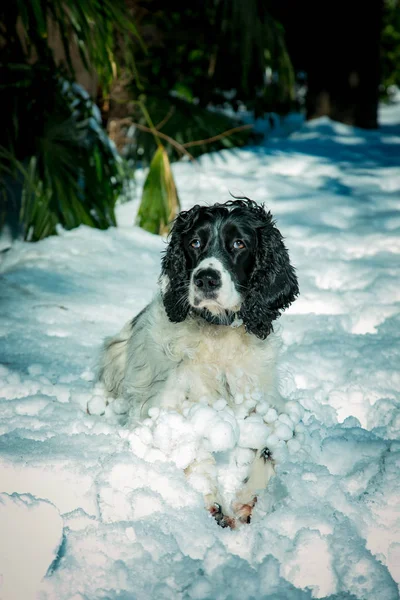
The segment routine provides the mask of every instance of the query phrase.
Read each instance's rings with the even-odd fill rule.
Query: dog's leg
[[[232,529],[234,529],[236,525],[234,518],[224,514],[221,505],[215,502],[209,509],[210,514],[214,517],[218,524],[220,526],[224,528],[229,527]]]
[[[200,460],[196,460],[185,469],[185,474],[195,489],[203,493],[205,506],[210,513],[221,527],[234,527],[234,519],[224,514],[218,495],[218,491],[217,478],[215,466],[215,459],[210,452]]]
[[[257,500],[257,492],[266,488],[270,478],[275,474],[274,463],[271,453],[267,447],[258,452],[251,466],[249,474],[244,483],[244,485],[237,494],[236,499],[232,506],[236,519],[242,523],[249,523],[251,518],[252,511]]]
[[[206,508],[211,511],[217,502],[217,482],[215,464],[217,463],[211,453],[206,453],[201,459],[193,461],[185,470],[185,474],[192,486],[197,490],[203,492]]]

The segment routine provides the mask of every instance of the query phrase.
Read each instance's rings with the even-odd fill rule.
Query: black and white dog
[[[263,390],[272,405],[278,408],[280,402],[276,378],[276,363],[279,341],[273,331],[273,322],[295,299],[299,292],[297,279],[281,236],[273,221],[271,213],[247,198],[242,198],[212,206],[196,206],[178,215],[173,226],[168,247],[163,257],[159,292],[151,303],[114,337],[106,340],[101,360],[101,379],[109,396],[126,398],[130,402],[133,421],[146,417],[149,408],[155,406],[180,410],[184,401],[195,403],[205,396],[215,401],[222,396],[235,405],[233,398],[251,387]],[[206,495],[206,505],[222,524],[233,525],[235,519],[248,522],[257,490],[264,488],[273,472],[273,462],[265,448],[256,448],[255,459],[244,485],[238,494],[233,517],[223,517],[217,499],[216,482],[210,481],[209,491]],[[206,472],[205,463],[214,461],[211,455],[193,462],[186,472]],[[239,366],[244,375],[239,381],[236,375]]]

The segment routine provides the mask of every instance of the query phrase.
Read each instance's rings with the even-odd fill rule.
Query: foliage
[[[381,73],[382,89],[384,96],[388,97],[391,86],[395,86],[400,87],[400,0],[385,0],[384,4],[382,33],[381,42]]]
[[[237,131],[227,137],[217,137],[221,133],[240,126],[243,107],[261,116],[265,111],[286,112],[294,106],[294,73],[286,48],[283,29],[269,13],[267,0],[250,0],[245,3],[240,0],[196,0],[186,5],[177,0],[170,0],[167,8],[163,0],[128,0],[133,18],[137,20],[138,28],[146,46],[146,54],[137,43],[135,51],[136,64],[140,74],[140,80],[133,73],[128,84],[129,76],[125,71],[111,92],[110,115],[113,124],[129,115],[135,123],[144,124],[146,120],[137,104],[138,98],[145,94],[147,108],[155,124],[161,128],[164,134],[183,144],[197,140],[215,139],[210,143],[199,143],[189,149],[195,158],[205,152],[245,145],[256,138],[250,131]],[[120,139],[125,141],[124,154],[136,163],[148,166],[157,148],[157,144],[148,132],[127,127]],[[179,157],[168,142],[165,146],[171,161]],[[273,76],[268,78],[267,71]]]
[[[0,5],[0,90],[2,98],[2,110],[0,114],[0,172],[2,199],[0,226],[6,221],[26,239],[37,240],[54,233],[58,223],[69,229],[81,224],[102,228],[115,224],[114,205],[122,183],[121,161],[102,129],[99,111],[81,87],[69,83],[74,74],[72,50],[78,51],[84,67],[95,70],[101,87],[107,91],[116,75],[115,32],[125,37],[127,55],[133,57],[128,36],[137,36],[136,28],[127,16],[124,0],[70,0],[67,4],[62,0],[37,0],[30,2],[17,0]],[[54,41],[58,35],[64,55],[63,65],[57,66],[53,51]]]
[[[136,63],[141,76],[139,81],[133,74],[130,84],[120,80],[111,94],[111,120],[130,115],[135,123],[144,124],[146,120],[137,104],[138,98],[144,94],[148,111],[164,134],[183,144],[196,140],[215,138],[211,143],[198,143],[189,150],[195,158],[205,152],[245,145],[256,138],[250,131],[237,131],[227,137],[217,137],[223,132],[241,125],[242,107],[261,116],[265,111],[286,112],[294,106],[294,73],[285,43],[284,30],[268,11],[268,3],[264,0],[250,0],[245,3],[240,0],[195,0],[184,5],[177,0],[171,0],[167,8],[162,0],[130,0],[131,8],[147,50],[145,54],[138,46],[135,51]],[[149,165],[158,145],[147,131],[127,127],[122,138],[126,141],[125,156],[142,165]],[[171,161],[179,157],[168,142],[166,148]]]
[[[126,157],[143,166],[150,165],[138,218],[140,224],[151,231],[158,232],[165,227],[165,207],[163,203],[167,195],[163,159],[177,160],[182,145],[188,149],[195,158],[205,152],[244,145],[255,136],[248,130],[235,131],[229,136],[218,135],[241,126],[239,109],[245,107],[261,115],[265,110],[288,111],[294,102],[294,74],[285,44],[283,28],[268,14],[266,0],[217,0],[195,1],[184,5],[176,0],[170,0],[167,9],[163,0],[135,0],[132,13],[138,20],[140,32],[146,44],[146,54],[136,47],[136,64],[141,75],[140,80],[133,76],[130,86],[119,86],[119,91],[128,89],[129,94],[111,95],[115,115],[124,123],[124,133],[119,137]],[[156,129],[162,131],[164,148],[160,151],[160,139],[150,133],[154,132],[153,122]],[[267,81],[266,74],[267,67],[274,74],[273,81]],[[120,107],[126,102],[125,115]],[[174,190],[171,201],[175,207]],[[132,120],[124,118],[128,113]],[[145,95],[145,109],[142,99]],[[149,125],[149,113],[152,121]]]
[[[49,39],[52,34],[59,34],[65,57],[65,67],[72,78],[74,73],[71,52],[72,45],[76,46],[82,61],[86,68],[95,70],[102,86],[107,89],[115,77],[117,64],[115,41],[115,34],[119,33],[125,40],[125,58],[128,64],[132,64],[133,54],[130,47],[129,36],[139,39],[135,26],[127,16],[124,0],[67,0],[38,0],[26,2],[26,0],[12,0],[14,1],[0,3],[0,46],[2,50],[2,66],[12,63],[23,64],[35,62],[49,65],[54,62],[52,49],[49,44]]]
[[[21,78],[2,86],[2,97],[15,108],[12,120],[15,124],[14,128],[5,128],[8,134],[7,145],[0,149],[1,166],[0,173],[3,184],[19,178],[21,199],[18,205],[19,219],[24,239],[35,241],[55,233],[58,222],[67,229],[83,224],[104,229],[115,223],[114,206],[123,181],[121,162],[100,125],[100,117],[97,108],[83,89],[39,66],[33,66],[23,70],[26,75],[24,87]],[[9,194],[7,202],[3,203],[3,214],[0,222],[4,222],[12,200]],[[35,123],[41,96],[44,102],[40,109],[40,119]],[[25,136],[25,130],[32,123],[31,135]]]
[[[180,204],[167,152],[164,147],[160,144],[157,149],[151,162],[149,170],[144,186],[141,203],[139,209],[137,219],[137,224],[149,232],[162,235],[168,232],[170,224],[173,220],[179,210]]]
[[[167,11],[162,0],[137,1],[139,6],[145,6],[147,11],[141,22],[140,29],[148,49],[147,55],[142,55],[138,48],[137,62],[141,77],[142,90],[150,97],[165,98],[171,93],[177,94],[189,101],[196,101],[201,106],[230,104],[235,110],[243,103],[249,109],[261,113],[265,110],[264,94],[268,83],[266,79],[266,67],[271,67],[284,92],[284,103],[289,104],[292,98],[293,74],[288,67],[290,61],[285,48],[283,29],[272,17],[268,11],[268,3],[264,0],[207,0],[203,2],[199,0],[183,5],[177,0],[170,0]],[[285,54],[283,62],[279,55]]]
[[[228,148],[233,148],[247,144],[252,137],[251,131],[247,130],[238,131],[213,142],[205,142],[209,138],[243,124],[239,119],[196,105],[182,98],[170,96],[162,97],[152,96],[145,99],[145,104],[157,129],[181,144],[186,144],[196,140],[196,145],[192,144],[188,149],[191,155],[195,158],[206,152]],[[157,148],[158,143],[150,133],[132,127],[132,135],[125,156],[142,166],[148,165]],[[139,106],[133,110],[133,121],[143,124],[147,122],[145,117]],[[180,157],[173,145],[166,143],[166,150],[171,161],[176,160]]]

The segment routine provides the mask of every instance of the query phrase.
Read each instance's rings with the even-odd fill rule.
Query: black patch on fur
[[[182,211],[175,220],[170,236],[170,240],[166,251],[162,259],[162,275],[168,276],[169,280],[167,288],[163,294],[163,302],[167,315],[172,322],[181,322],[185,320],[188,314],[190,308],[187,297],[190,277],[187,268],[187,263],[183,245],[183,237],[191,228],[197,216],[197,206],[189,211]]]
[[[288,252],[284,244],[283,239],[272,218],[272,213],[264,211],[264,207],[252,203],[249,207],[257,222],[258,247],[256,253],[254,269],[249,282],[247,291],[240,311],[240,315],[248,332],[252,333],[261,339],[265,339],[273,330],[272,322],[278,318],[283,310],[289,307],[299,293],[298,283],[294,268],[290,263]]]
[[[209,323],[215,325],[221,325],[230,326],[238,316],[239,313],[235,313],[231,311],[225,311],[219,315],[215,315],[205,308],[198,309],[194,308],[190,308],[190,314],[197,317],[200,317],[205,320]]]
[[[261,456],[264,460],[265,462],[272,461],[272,453],[270,449],[266,447],[261,451]]]

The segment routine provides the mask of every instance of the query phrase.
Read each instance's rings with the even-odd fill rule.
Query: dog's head
[[[272,322],[292,303],[299,292],[296,276],[280,234],[273,221],[271,213],[247,198],[243,198],[212,206],[195,206],[188,211],[181,212],[176,219],[170,237],[170,241],[162,261],[161,288],[165,309],[171,322],[182,322],[190,312],[196,313],[213,323],[230,323],[235,318],[240,318],[249,332],[262,339],[266,338],[272,329]]]

